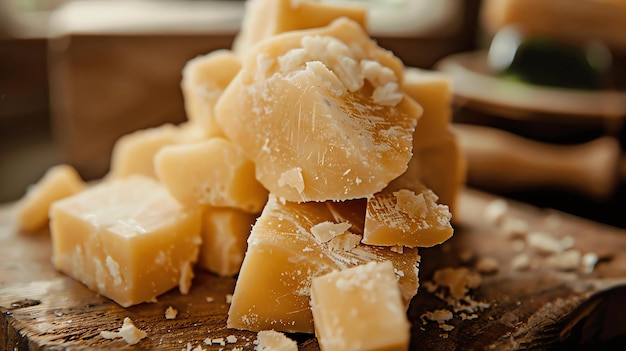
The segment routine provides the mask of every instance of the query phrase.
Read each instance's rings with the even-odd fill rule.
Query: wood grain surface
[[[563,349],[609,344],[626,336],[626,301],[621,297],[626,291],[626,231],[548,210],[543,210],[506,200],[507,210],[494,220],[485,214],[496,199],[493,195],[466,189],[461,199],[453,238],[442,246],[420,250],[422,258],[420,276],[423,285],[409,306],[408,315],[412,325],[410,350],[471,350]],[[209,273],[198,271],[190,294],[183,296],[175,289],[159,297],[158,302],[123,308],[111,301],[92,292],[81,284],[55,270],[50,261],[49,232],[21,233],[15,227],[14,205],[5,205],[0,211],[0,350],[184,350],[200,346],[207,350],[254,349],[255,333],[227,329],[225,323],[228,310],[226,296],[234,291],[235,279],[219,278]],[[457,307],[463,309],[470,300],[483,306],[474,313],[457,311],[444,298],[448,291],[429,289],[435,271],[450,267],[466,267],[472,272],[481,272],[482,284],[475,289],[471,289]],[[567,244],[568,250],[597,255],[600,259],[591,272],[578,267],[564,267],[555,259],[558,255],[531,244],[530,233],[541,233]],[[130,317],[137,327],[147,332],[148,336],[135,345],[127,345],[122,339],[108,340],[100,336],[101,331],[114,331],[120,328],[125,317]],[[313,335],[288,335],[298,341],[300,350],[320,350]],[[452,311],[453,318],[441,324],[426,317],[428,313],[438,310]],[[224,338],[233,334],[238,342],[222,345],[204,345],[205,338]],[[179,311],[178,316],[171,320],[165,319],[164,314],[169,305]],[[530,259],[524,268],[512,262],[521,255]],[[479,269],[486,259],[491,263],[489,270]],[[518,223],[517,230],[511,230],[511,223]]]

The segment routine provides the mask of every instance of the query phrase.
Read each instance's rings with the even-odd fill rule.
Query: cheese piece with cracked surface
[[[408,350],[410,335],[410,326],[402,300],[393,265],[389,260],[382,262],[372,262],[313,278],[311,289],[311,307],[313,315],[316,336],[322,351],[341,350],[380,350],[397,351]]]
[[[38,182],[30,187],[24,197],[18,202],[17,209],[17,213],[18,225],[20,229],[28,231],[35,231],[45,227],[48,223],[48,215],[50,207],[54,202],[75,194],[80,192],[85,188],[85,184],[75,169],[69,165],[61,164],[50,168]]]
[[[203,268],[224,277],[236,275],[239,271],[247,248],[247,240],[257,215],[232,208],[206,206],[203,211],[202,242],[198,261],[198,265]]]
[[[356,22],[341,18],[326,27],[311,30],[283,33],[260,42],[244,61],[242,70],[225,90],[216,106],[216,120],[226,135],[256,164],[256,177],[269,191],[287,200],[296,202],[355,199],[368,196],[383,189],[389,182],[404,172],[411,157],[413,131],[422,112],[421,106],[401,92],[403,65],[399,59],[374,43]]]
[[[267,38],[280,33],[296,30],[308,29],[326,26],[339,17],[345,17],[357,22],[365,29],[367,29],[367,9],[362,6],[344,6],[337,4],[330,4],[313,1],[293,0],[251,0],[246,2],[246,9],[241,29],[233,44],[233,49],[239,57],[245,57],[255,44]]]
[[[132,176],[127,178],[101,183],[72,196],[56,202],[52,205],[50,213],[51,220],[52,260],[56,268],[84,284],[92,290],[113,300],[124,307],[155,300],[157,296],[177,286],[182,293],[188,292],[193,276],[193,266],[197,259],[200,242],[200,211],[196,209],[184,209],[162,186],[152,179],[144,176]]]
[[[418,290],[418,250],[406,248],[403,253],[395,252],[390,248],[365,245],[360,243],[365,211],[365,201],[357,200],[342,202],[310,202],[304,203],[282,202],[271,194],[269,200],[261,215],[257,220],[248,239],[248,248],[237,281],[227,321],[227,327],[256,331],[271,329],[286,332],[314,333],[310,302],[311,279],[335,270],[341,270],[372,261],[392,261],[405,308]],[[315,230],[320,232],[333,231],[333,235],[314,235]],[[342,225],[334,227],[326,224],[321,228],[317,225],[327,222]],[[343,233],[337,233],[347,228],[351,227]]]
[[[367,200],[367,205],[363,238],[362,242],[369,245],[419,247],[430,247],[442,243],[451,237],[454,232],[450,222],[452,216],[447,206],[437,203],[437,195],[417,181],[408,188],[402,188],[394,190],[396,183],[377,194]]]
[[[215,121],[214,110],[215,105],[220,95],[226,87],[236,75],[241,67],[241,62],[233,52],[223,49],[211,52],[205,55],[201,55],[187,61],[182,71],[181,89],[183,94],[185,110],[189,121],[197,125],[203,130],[206,137],[223,136],[223,134]]]
[[[182,204],[189,207],[194,207],[206,205],[237,208],[250,213],[259,213],[267,200],[267,191],[255,178],[255,166],[231,141],[216,137],[197,143],[170,145],[166,146],[157,152],[154,158],[155,169],[157,177],[173,196]]]

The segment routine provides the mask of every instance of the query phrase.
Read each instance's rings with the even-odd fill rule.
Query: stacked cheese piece
[[[166,125],[121,137],[114,149],[110,174],[100,183],[75,195],[70,190],[39,206],[44,207],[52,203],[50,212],[54,262],[57,268],[124,306],[153,300],[160,294],[178,285],[183,294],[189,290],[194,264],[223,276],[239,275],[228,317],[228,327],[259,331],[269,329],[291,332],[317,333],[323,349],[365,349],[362,342],[376,325],[369,322],[393,319],[392,335],[376,348],[406,349],[410,335],[405,310],[418,288],[418,248],[436,245],[452,236],[450,208],[454,210],[456,196],[463,181],[464,167],[456,141],[447,129],[450,121],[450,83],[438,74],[404,68],[400,60],[368,38],[363,8],[331,6],[312,2],[251,0],[244,23],[233,50],[217,51],[189,61],[183,71],[182,89],[189,122],[179,126]],[[360,318],[357,329],[338,324],[342,314]],[[29,194],[28,199],[45,198],[45,179]]]

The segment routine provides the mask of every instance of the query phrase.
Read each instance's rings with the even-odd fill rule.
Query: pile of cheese
[[[46,225],[49,217],[55,267],[124,307],[155,300],[159,295],[177,286],[182,294],[188,293],[196,266],[223,276],[238,275],[227,322],[228,328],[316,333],[322,349],[361,349],[373,330],[379,335],[376,348],[407,349],[409,334],[406,307],[418,290],[418,247],[434,246],[446,240],[454,233],[450,223],[456,196],[464,180],[464,165],[455,139],[450,131],[450,83],[437,73],[405,68],[399,58],[376,44],[367,34],[364,8],[332,6],[315,2],[280,0],[250,0],[243,25],[232,50],[221,50],[190,60],[183,70],[182,89],[189,121],[179,126],[166,125],[122,136],[114,147],[110,174],[95,185],[86,186],[70,166],[55,166],[20,203],[20,224],[31,231]]]

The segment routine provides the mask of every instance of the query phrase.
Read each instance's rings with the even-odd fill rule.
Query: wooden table
[[[558,213],[508,201],[508,210],[494,220],[485,215],[496,196],[467,189],[462,195],[455,236],[444,245],[421,250],[422,261],[420,275],[423,285],[409,307],[408,316],[412,323],[411,350],[495,349],[500,350],[555,347],[566,348],[580,344],[595,345],[623,341],[626,334],[626,302],[621,298],[626,292],[626,231]],[[233,291],[235,280],[220,278],[204,272],[198,272],[189,295],[181,296],[176,289],[165,294],[155,303],[143,304],[125,309],[56,271],[50,261],[50,241],[48,233],[20,233],[15,229],[13,205],[0,207],[0,350],[80,350],[133,349],[186,350],[199,345],[208,350],[254,349],[255,333],[226,329],[225,322],[228,309],[225,297]],[[435,272],[446,267],[466,267],[475,272],[477,263],[486,258],[497,265],[497,272],[481,274],[482,284],[466,296],[487,306],[473,315],[457,313],[443,326],[425,317],[428,312],[452,308],[435,293],[426,289]],[[540,245],[530,245],[532,231],[560,239],[582,253],[595,253],[600,259],[592,272],[549,266],[556,254],[545,253]],[[146,331],[149,336],[131,347],[121,339],[109,340],[100,337],[100,331],[117,331],[125,317],[130,317],[137,327]],[[319,350],[317,342],[311,335],[289,335],[298,341],[300,350]],[[230,335],[236,336],[237,342],[223,346],[202,344],[205,339],[225,338]],[[511,262],[521,254],[530,258],[529,267],[516,266]],[[174,320],[165,320],[164,313],[169,305],[179,311]],[[525,229],[509,230],[511,223],[524,224]]]

